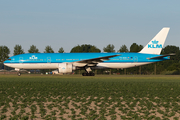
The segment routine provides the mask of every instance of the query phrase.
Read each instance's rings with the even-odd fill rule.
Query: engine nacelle
[[[59,66],[58,71],[59,69],[59,73],[72,73],[74,69],[75,70],[76,69],[75,66],[74,67],[72,63],[60,63]]]

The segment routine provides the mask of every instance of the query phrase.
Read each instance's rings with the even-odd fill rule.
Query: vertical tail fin
[[[162,49],[168,33],[170,28],[163,28],[149,43],[138,53],[143,53],[154,54],[158,54],[159,55],[160,54]]]

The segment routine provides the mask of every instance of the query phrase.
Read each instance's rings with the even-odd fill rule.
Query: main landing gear
[[[95,74],[91,72],[89,73],[82,73],[82,76],[95,76]]]
[[[92,72],[90,71],[92,71],[90,67],[87,66],[84,68],[86,72],[81,74],[83,75],[81,76],[94,76],[96,75]]]

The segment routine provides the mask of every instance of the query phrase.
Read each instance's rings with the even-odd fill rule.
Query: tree
[[[64,53],[64,50],[62,46],[61,49],[60,47],[58,52],[60,53]]]
[[[163,48],[161,53],[164,54],[176,53],[175,54],[174,56],[170,56],[170,60],[164,61],[160,63],[162,63],[164,68],[167,70],[173,71],[174,70],[180,69],[178,66],[180,66],[180,61],[179,63],[180,57],[180,52],[179,47],[170,45],[166,46],[165,48]]]
[[[15,55],[24,54],[24,50],[22,49],[21,45],[16,45],[14,48],[14,53],[13,54]]]
[[[113,44],[111,44],[107,45],[107,46],[103,48],[104,52],[115,52],[114,48],[115,48]]]
[[[130,47],[130,52],[140,52],[143,48],[143,46],[141,45],[139,45],[135,43],[133,43]]]
[[[51,46],[46,46],[44,53],[54,53],[53,48],[52,50]]]
[[[82,53],[88,52],[86,53],[92,52],[90,53],[95,52],[100,52],[102,51],[95,46],[91,45],[84,44],[80,46],[78,45],[76,46],[71,49],[71,53],[77,53],[84,52]]]
[[[0,62],[4,62],[5,60],[9,58],[10,51],[8,47],[6,46],[0,46]]]
[[[89,50],[89,52],[98,52],[98,53],[102,51],[94,46],[91,46]]]
[[[120,49],[119,48],[119,52],[129,52],[127,46],[126,45],[122,45]]]
[[[165,48],[163,48],[161,53],[164,54],[174,53],[178,53],[179,51],[179,47],[173,46],[174,45],[170,45],[166,46]]]
[[[81,46],[77,45],[78,46],[73,47],[70,52],[73,53],[78,53],[83,52],[83,50]]]
[[[36,47],[36,46],[33,45],[29,47],[31,48],[27,51],[30,53],[39,53],[39,51]]]

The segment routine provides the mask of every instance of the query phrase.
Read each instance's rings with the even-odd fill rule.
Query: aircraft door
[[[23,57],[19,57],[19,63],[23,63]]]
[[[51,57],[47,57],[47,63],[51,63]]]
[[[136,56],[134,56],[134,62],[138,62],[138,57]]]

